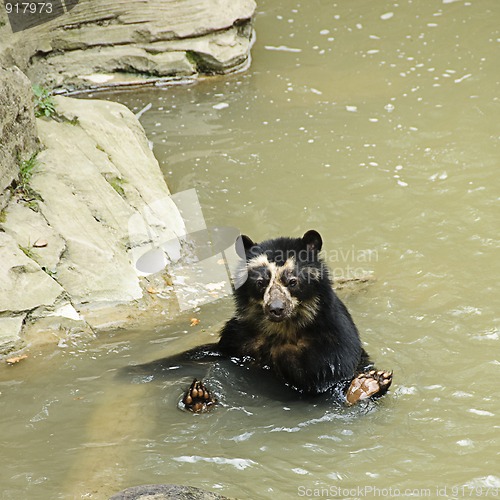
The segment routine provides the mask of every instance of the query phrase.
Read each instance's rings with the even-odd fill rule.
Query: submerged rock
[[[164,485],[147,485],[132,487],[122,491],[113,496],[108,500],[145,500],[147,499],[162,500],[228,500],[228,497],[223,496],[194,487],[188,486],[169,484]]]

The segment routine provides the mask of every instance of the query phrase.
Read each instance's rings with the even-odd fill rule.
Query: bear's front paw
[[[217,401],[203,383],[204,382],[194,379],[191,385],[184,395],[182,402],[187,410],[198,413],[207,412],[214,406]]]
[[[346,394],[346,400],[351,405],[368,398],[374,398],[379,397],[386,393],[392,382],[392,378],[393,372],[371,370],[370,372],[360,374],[353,379]]]

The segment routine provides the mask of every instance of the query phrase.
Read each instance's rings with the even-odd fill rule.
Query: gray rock
[[[157,215],[162,239],[171,240],[184,233],[183,222],[173,203],[169,204],[169,192],[156,160],[149,147],[143,130],[133,113],[120,104],[101,101],[86,101],[58,97],[58,112],[71,118],[78,116],[76,125],[39,120],[40,138],[47,149],[40,154],[40,161],[48,166],[32,178],[32,186],[41,196],[40,211],[53,229],[60,234],[67,247],[57,267],[57,280],[70,295],[74,304],[128,302],[140,299],[142,295],[139,277],[129,255],[130,248],[142,243],[147,237],[139,237],[130,227],[130,222],[147,207],[157,206],[159,201],[166,201]]]
[[[32,346],[42,344],[57,343],[61,347],[65,347],[70,339],[75,340],[83,338],[94,338],[94,330],[79,312],[75,309],[66,295],[63,295],[50,306],[41,306],[31,311],[26,315],[22,329],[19,333],[19,339],[17,345],[24,345],[25,343]]]
[[[54,304],[56,300],[64,291],[60,285],[41,269],[39,265],[22,251],[16,241],[10,235],[0,232],[0,274],[0,314],[4,315],[8,312],[18,314],[41,306]]]
[[[26,159],[35,151],[38,145],[33,106],[33,94],[31,83],[23,73],[16,68],[6,69],[0,67],[0,211],[4,207],[8,199],[8,194],[5,190],[19,174],[19,159]]]
[[[181,3],[156,0],[139,3],[133,0],[81,0],[71,12],[30,30],[31,36],[22,36],[23,32],[12,35],[10,43],[0,60],[14,62],[22,67],[32,81],[54,88],[68,88],[77,89],[135,83],[151,83],[167,81],[173,77],[195,77],[199,74],[227,73],[239,70],[247,66],[250,60],[250,51],[254,38],[252,17],[256,7],[255,0],[186,0]]]
[[[74,333],[92,335],[93,331],[87,323],[72,306],[66,292],[57,281],[44,271],[34,259],[35,255],[31,254],[33,248],[22,248],[33,257],[28,257],[21,249],[16,240],[8,234],[0,232],[0,307],[0,354],[23,347],[27,341],[38,343],[48,341],[53,342]],[[43,340],[42,334],[46,336]]]
[[[125,490],[112,496],[109,500],[228,500],[228,497],[223,496],[197,488],[189,486],[167,484],[165,485],[147,485],[132,487]]]
[[[81,88],[167,82],[174,78],[196,78],[199,74],[226,73],[245,68],[249,63],[254,34],[252,20],[256,5],[254,0],[186,0],[182,2],[115,0],[82,0],[68,13],[24,32],[12,34],[4,9],[0,9],[0,67],[0,81],[0,305],[0,353],[44,334],[52,340],[75,334],[92,334],[96,330],[135,320],[144,322],[147,310],[155,318],[180,308],[176,299],[160,302],[160,294],[167,298],[173,283],[163,270],[145,278],[134,265],[141,256],[159,255],[168,262],[176,261],[186,249],[183,241],[186,226],[170,194],[139,121],[126,107],[109,102],[57,99],[58,120],[41,119],[35,124],[30,81],[13,65],[19,66],[34,82],[54,88]],[[44,148],[38,156],[40,164],[29,183],[40,199],[26,204],[6,190],[19,175],[19,158],[26,159],[39,149],[38,133]],[[202,214],[189,215],[197,224]]]
[[[0,317],[0,352],[6,353],[19,347],[20,341],[20,336],[26,314],[22,314],[22,315],[6,317]]]
[[[4,231],[15,239],[17,243],[29,250],[42,269],[51,272],[55,272],[62,254],[66,248],[66,244],[59,234],[47,223],[47,221],[40,212],[35,212],[22,203],[11,203],[5,211],[4,216],[5,220],[1,226]]]
[[[196,68],[189,60],[185,51],[166,50],[156,53],[152,53],[138,46],[128,45],[124,47],[91,47],[87,49],[80,49],[73,51],[71,58],[65,53],[55,54],[49,58],[51,66],[60,68],[63,72],[60,76],[56,76],[55,81],[60,85],[71,86],[78,86],[84,80],[88,86],[96,79],[96,73],[103,75],[108,75],[107,81],[111,81],[126,73],[150,75],[156,77],[191,76],[196,73]],[[37,69],[33,67],[29,72],[36,73]],[[36,75],[37,80],[44,77]]]
[[[133,259],[146,250],[165,241],[180,241],[185,233],[184,221],[172,199],[158,164],[150,148],[143,129],[134,114],[122,105],[106,101],[80,100],[56,97],[59,120],[38,119],[38,128],[44,149],[38,156],[39,164],[30,181],[30,187],[40,196],[34,211],[15,198],[4,208],[0,228],[0,318],[10,320],[0,325],[0,351],[10,349],[22,326],[21,338],[36,341],[37,334],[56,341],[68,335],[92,334],[95,328],[110,327],[128,319],[134,311],[147,309],[149,297]]]

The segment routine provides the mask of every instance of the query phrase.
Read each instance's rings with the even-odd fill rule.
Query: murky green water
[[[498,278],[500,271],[498,224],[500,188],[497,170],[499,162],[500,4],[498,0],[385,2],[363,0],[338,2],[260,1],[252,68],[247,73],[204,81],[189,87],[152,90],[114,97],[137,111],[152,103],[141,119],[174,193],[196,187],[208,226],[233,226],[257,239],[281,235],[299,235],[313,227],[323,234],[326,257],[337,274],[372,270],[378,281],[346,300],[370,353],[379,367],[395,370],[393,390],[375,408],[341,410],[327,404],[275,399],[259,391],[242,373],[223,365],[210,368],[209,380],[223,388],[223,405],[211,415],[194,416],[177,410],[176,401],[190,377],[154,378],[148,383],[131,384],[116,375],[127,364],[146,362],[212,338],[233,309],[229,298],[194,312],[202,321],[198,327],[189,327],[190,311],[154,331],[118,332],[31,355],[22,365],[0,368],[1,470],[2,498],[104,498],[111,492],[136,484],[173,482],[194,485],[241,498],[375,498],[409,494],[435,498],[500,497],[499,451],[499,347]]]

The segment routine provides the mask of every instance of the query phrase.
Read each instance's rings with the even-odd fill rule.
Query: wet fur
[[[235,292],[236,314],[222,329],[218,348],[224,356],[250,360],[258,366],[269,369],[278,377],[291,386],[305,393],[322,393],[338,385],[348,384],[356,374],[364,370],[369,364],[368,356],[362,347],[357,329],[347,309],[333,291],[327,266],[318,255],[322,245],[321,236],[315,231],[309,231],[301,238],[279,238],[255,244],[247,237],[242,237],[247,264],[248,278]],[[274,296],[284,303],[284,318],[277,321],[273,320],[267,309],[269,300]],[[298,281],[295,287],[287,287],[287,281],[295,277]],[[264,289],[257,281],[265,276]]]
[[[351,381],[372,367],[369,358],[362,346],[357,329],[346,307],[333,291],[329,271],[319,254],[322,246],[321,236],[315,231],[309,231],[301,238],[278,238],[256,243],[244,235],[237,246],[244,252],[242,273],[234,295],[236,310],[234,315],[221,330],[219,342],[198,347],[182,353],[149,363],[127,368],[129,375],[157,373],[169,374],[174,367],[188,369],[193,376],[193,364],[219,361],[223,358],[229,358],[238,363],[267,369],[279,380],[303,394],[318,394],[330,391],[343,398],[350,393]],[[272,300],[283,303],[282,313],[276,318],[269,309]],[[379,394],[384,394],[391,382],[384,385]],[[291,279],[297,279],[297,286],[290,286]]]

